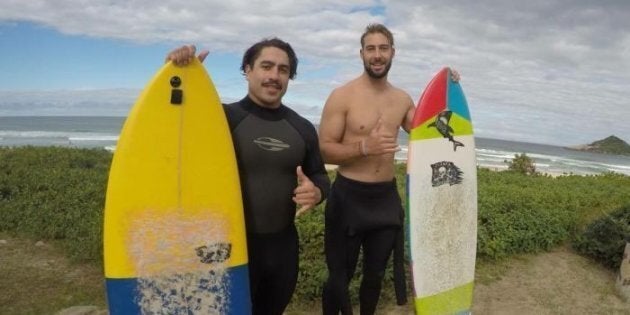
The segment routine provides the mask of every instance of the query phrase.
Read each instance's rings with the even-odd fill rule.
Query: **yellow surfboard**
[[[250,310],[245,226],[237,164],[230,132],[221,103],[213,84],[202,64],[197,60],[185,67],[176,67],[171,62],[161,68],[143,91],[127,118],[120,135],[109,174],[104,219],[104,261],[107,295],[110,314],[249,314]]]

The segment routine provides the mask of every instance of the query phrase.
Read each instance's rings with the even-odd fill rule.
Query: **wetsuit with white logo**
[[[224,106],[232,134],[238,163],[244,204],[249,256],[250,284],[254,314],[281,314],[288,304],[296,286],[298,271],[298,237],[294,222],[297,205],[292,200],[293,192],[297,185],[296,167],[301,166],[304,173],[321,191],[323,201],[328,192],[330,183],[320,154],[316,130],[310,122],[289,108],[283,105],[275,109],[264,108],[254,103],[248,96],[240,101]]]

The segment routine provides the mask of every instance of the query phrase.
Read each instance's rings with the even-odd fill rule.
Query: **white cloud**
[[[253,42],[271,35],[279,36],[292,44],[302,60],[300,74],[286,96],[290,102],[314,112],[313,106],[321,106],[332,88],[359,74],[363,70],[358,55],[360,33],[369,22],[385,22],[395,33],[397,52],[390,80],[406,90],[416,101],[430,77],[443,66],[449,65],[459,70],[476,124],[485,136],[546,143],[586,143],[613,133],[627,140],[630,136],[630,91],[630,32],[630,1],[576,1],[562,0],[498,1],[454,1],[374,0],[298,2],[285,0],[273,1],[87,1],[1,0],[0,21],[29,21],[48,26],[64,33],[151,43],[197,43],[199,47],[239,54]],[[335,69],[328,78],[306,79],[305,71],[319,68]]]
[[[511,1],[449,2],[449,7],[425,1],[418,5],[411,1],[391,1],[388,5],[388,20],[404,39],[399,41],[398,67],[408,69],[414,65],[431,72],[443,65],[452,65],[462,73],[462,82],[478,125],[491,136],[530,141],[560,144],[570,142],[585,143],[613,133],[626,139],[630,138],[630,124],[624,122],[630,118],[629,93],[626,87],[630,81],[630,63],[627,57],[630,23],[626,17],[630,12],[630,3],[622,2],[615,4],[610,1],[595,3],[572,1],[539,1],[515,2]],[[412,91],[418,80],[401,75],[396,77],[408,91]]]
[[[6,91],[0,90],[0,98],[2,102],[0,109],[0,116],[36,116],[41,115],[45,116],[49,115],[54,116],[60,115],[71,116],[126,116],[138,96],[140,91],[131,89],[111,89],[107,90],[98,90],[34,91]]]

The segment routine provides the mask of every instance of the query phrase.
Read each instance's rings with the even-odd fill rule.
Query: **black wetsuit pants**
[[[360,226],[354,223],[357,216],[370,216],[370,211],[378,211],[376,215],[380,221],[396,221],[396,218],[383,218],[383,212],[390,211],[401,221],[402,209],[395,182],[381,183],[361,183],[345,178],[338,174],[329,196],[326,208],[325,243],[326,261],[329,275],[323,289],[322,300],[323,315],[352,314],[352,307],[347,289],[354,274],[358,260],[360,249],[363,248],[363,276],[360,288],[360,314],[374,314],[379,299],[385,270],[401,227],[387,224],[381,226],[377,224],[363,225],[371,219],[362,218]],[[362,207],[367,209],[354,211]]]
[[[295,226],[291,226],[288,230],[279,233],[248,235],[248,248],[250,283],[252,302],[252,315],[281,315],[289,303],[296,286],[298,274],[298,236]]]

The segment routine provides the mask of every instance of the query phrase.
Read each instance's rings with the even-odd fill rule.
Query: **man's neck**
[[[254,97],[250,94],[248,92],[248,96],[251,101],[256,105],[263,108],[270,109],[276,109],[280,107],[281,106],[281,102],[276,103],[272,104],[265,103]]]
[[[387,79],[387,75],[384,76],[380,78],[375,78],[371,76],[366,72],[365,71],[362,75],[362,80],[372,87],[376,89],[386,89],[389,85],[389,83]]]

